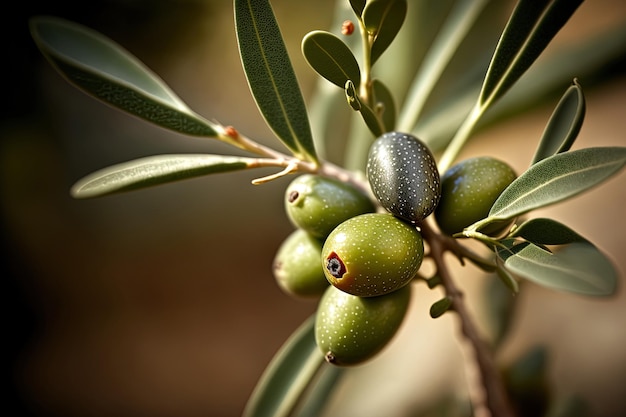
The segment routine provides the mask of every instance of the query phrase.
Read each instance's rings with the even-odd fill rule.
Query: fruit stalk
[[[430,255],[435,263],[438,274],[447,296],[452,300],[451,311],[455,311],[459,318],[461,332],[470,349],[471,353],[468,358],[473,360],[479,373],[479,380],[483,390],[478,390],[471,382],[468,387],[473,410],[476,416],[516,417],[509,400],[502,377],[496,365],[490,348],[481,335],[466,307],[462,291],[458,289],[443,259],[443,255],[448,248],[445,241],[441,239],[439,235],[433,231],[426,220],[421,226],[422,234],[429,245]]]

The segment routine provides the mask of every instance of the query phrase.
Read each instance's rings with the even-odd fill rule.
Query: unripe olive
[[[388,132],[376,139],[370,148],[366,168],[366,174],[374,194],[384,208],[393,214],[410,222],[417,223],[421,221],[433,212],[439,201],[441,193],[440,186],[440,178],[435,159],[426,145],[413,135],[399,132]]]
[[[288,294],[298,297],[320,297],[329,285],[319,261],[322,248],[322,242],[301,229],[296,229],[281,244],[275,256],[273,263],[273,270],[274,276],[280,288]]]
[[[362,192],[349,184],[333,179],[311,174],[305,174],[294,179],[286,189],[285,198],[285,206],[288,217],[295,226],[305,230],[314,236],[324,238],[340,223],[356,215],[376,211],[373,202]]]
[[[423,260],[424,248],[422,236],[415,227],[387,213],[370,213],[354,217],[337,226],[326,239],[322,249],[322,261],[325,275],[329,282],[342,291],[362,297],[378,296],[392,292],[406,285],[416,274]]]
[[[408,285],[394,292],[383,296],[365,298],[351,295],[330,286],[320,300],[316,314],[315,329],[315,338],[318,346],[329,363],[342,366],[359,364],[371,358],[383,349],[395,335],[405,316],[409,306],[412,285]]]
[[[446,171],[442,177],[442,196],[435,212],[435,217],[440,228],[445,233],[451,235],[460,232],[465,228],[482,219],[487,217],[492,205],[502,192],[516,177],[514,170],[504,162],[489,156],[484,156],[467,159],[456,164]],[[486,233],[496,233],[511,222],[507,221],[489,225],[489,230],[482,230]]]

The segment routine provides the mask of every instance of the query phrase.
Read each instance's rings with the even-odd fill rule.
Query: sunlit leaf
[[[386,131],[391,131],[395,129],[396,121],[396,109],[393,95],[387,87],[378,79],[372,79],[372,88],[374,96],[375,107],[374,112],[379,113]]]
[[[281,141],[298,157],[314,161],[317,159],[305,104],[280,31],[270,4],[267,0],[235,0],[235,25],[240,55],[249,86],[256,103],[267,123]]]
[[[557,105],[544,131],[538,148],[532,160],[533,164],[549,156],[569,150],[577,137],[583,123],[586,108],[584,95],[578,81],[574,80],[572,84],[566,91]]]
[[[316,30],[307,34],[303,39],[302,44],[302,51],[304,56],[311,67],[317,71],[320,75],[339,87],[344,88],[345,84],[348,80],[352,80],[355,85],[359,85],[361,80],[360,69],[357,61],[349,48],[343,41],[333,34],[325,31]]]
[[[406,131],[412,131],[419,120],[425,105],[460,46],[466,38],[471,29],[475,26],[478,19],[489,0],[461,0],[455,1],[450,11],[425,55],[418,71],[408,89],[407,95],[399,119],[399,130]],[[472,66],[483,62],[473,55]],[[450,100],[458,100],[458,90],[456,90]],[[468,67],[464,66],[463,71],[467,73]],[[485,73],[481,64],[481,74]],[[473,106],[475,99],[475,92],[472,101]],[[479,49],[478,44],[475,49]]]
[[[519,0],[503,32],[486,75],[478,102],[483,106],[490,105],[503,95],[535,61],[558,32],[562,28],[579,6],[582,0]]]
[[[261,159],[232,156],[197,154],[180,154],[178,155],[161,155],[142,158],[111,166],[95,172],[81,179],[71,189],[72,196],[79,198],[89,198],[138,189],[185,179],[217,173],[246,169],[255,167],[264,166]]]
[[[307,388],[310,382],[324,363],[324,357],[315,343],[314,330],[314,316],[308,319],[293,333],[276,354],[262,375],[246,405],[243,413],[243,417],[285,417],[291,415],[293,410],[302,394]]]
[[[586,243],[574,243],[565,245],[553,253],[546,251],[531,243],[526,243],[521,245],[515,253],[507,258],[504,266],[513,273],[530,281],[553,289],[593,296],[606,296],[611,295],[615,292],[617,284],[617,274],[610,260],[592,244]]]
[[[554,220],[546,218],[534,218],[523,223],[512,232],[508,237],[520,237],[530,242],[540,245],[560,245],[578,242],[586,242],[586,239],[568,227]]]
[[[389,46],[398,33],[405,19],[407,10],[407,4],[406,0],[369,0],[366,4],[362,14],[363,21],[368,32],[375,37],[371,50],[371,65],[373,65],[382,54]]]
[[[162,80],[126,50],[108,38],[93,30],[78,24],[54,17],[39,16],[30,20],[30,29],[34,40],[41,51],[59,73],[71,83],[86,93],[112,106],[165,128],[189,135],[212,137],[217,137],[217,127],[192,111]]]
[[[558,154],[548,157],[533,165],[506,188],[493,205],[489,214],[490,219],[510,219],[535,209],[561,201],[590,189],[620,171],[626,162],[626,147],[592,147]]]
[[[576,43],[564,45],[559,49],[546,55],[534,63],[519,81],[484,115],[479,123],[480,128],[501,121],[544,102],[546,97],[561,94],[562,85],[571,81],[572,74],[576,74],[581,79],[594,77],[599,68],[610,68],[613,63],[619,62],[626,53],[626,25],[613,25]],[[480,81],[477,87],[467,84],[464,90],[455,92],[434,109],[422,115],[412,132],[425,140],[433,152],[441,150],[449,141],[475,103],[480,86]]]

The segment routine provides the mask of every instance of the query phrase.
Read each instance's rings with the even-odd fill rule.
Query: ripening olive
[[[366,174],[372,190],[374,194],[384,208],[393,214],[412,223],[418,223],[431,214],[437,205],[441,195],[439,174],[434,157],[426,145],[417,138],[409,134],[398,132],[388,132],[376,139],[370,148],[366,168]]]
[[[325,275],[330,283],[341,290],[351,294],[363,297],[379,296],[396,290],[406,285],[416,274],[422,262],[424,250],[423,239],[415,227],[387,213],[369,213],[354,217],[342,223],[329,234],[322,248],[322,261]]]
[[[460,232],[465,228],[482,219],[487,217],[492,205],[502,192],[516,177],[514,170],[504,162],[488,156],[467,159],[458,163],[446,171],[442,177],[442,196],[435,212],[435,217],[441,230],[445,233],[451,235]],[[489,229],[482,230],[487,234],[496,233],[508,225],[510,220],[488,225]]]
[[[383,296],[366,298],[350,295],[330,285],[320,300],[316,314],[315,327],[315,341],[329,363],[342,366],[359,364],[369,359],[382,350],[395,335],[405,316],[409,306],[412,285],[408,285],[394,292]]]
[[[333,179],[311,174],[303,174],[292,181],[285,191],[285,205],[288,217],[295,226],[304,230],[317,237],[324,238],[338,225],[349,218],[361,214],[376,211],[373,202],[361,191],[346,183]]]
[[[281,244],[275,256],[273,263],[273,270],[274,276],[280,288],[288,294],[298,297],[320,297],[329,285],[319,261],[322,248],[322,242],[301,229],[296,229]]]

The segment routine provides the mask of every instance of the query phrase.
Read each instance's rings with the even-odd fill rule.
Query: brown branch
[[[471,348],[470,356],[475,362],[483,392],[476,392],[473,387],[469,387],[472,404],[476,414],[487,415],[494,417],[515,417],[516,415],[510,403],[502,377],[497,367],[490,347],[479,332],[466,307],[462,291],[458,289],[443,258],[445,252],[449,250],[444,239],[433,231],[428,223],[424,222],[421,227],[423,236],[430,245],[430,255],[435,263],[439,277],[447,295],[452,300],[452,310],[459,316],[461,333]]]

